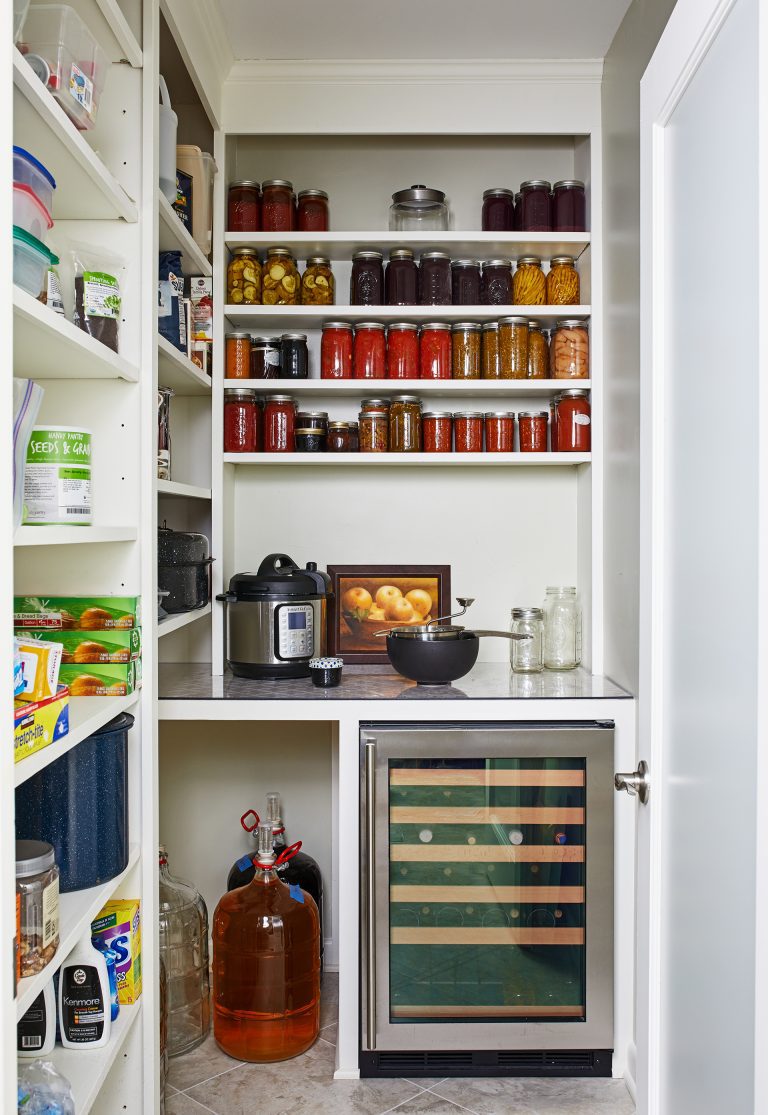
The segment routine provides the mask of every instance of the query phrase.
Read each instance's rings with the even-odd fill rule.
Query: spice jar
[[[333,305],[335,298],[335,283],[329,259],[321,256],[312,256],[307,259],[307,265],[301,280],[301,302],[305,305]]]
[[[547,379],[549,375],[549,344],[540,322],[531,319],[528,323],[528,378],[537,379]]]
[[[243,452],[251,453],[256,451],[255,437],[256,433],[256,393],[254,389],[224,389],[224,452],[231,453]]]
[[[324,232],[329,231],[329,216],[328,195],[325,191],[317,189],[308,189],[299,192],[297,200],[297,227],[299,231]]]
[[[459,412],[454,414],[454,440],[456,452],[483,452],[483,414],[478,412]]]
[[[326,447],[327,434],[325,430],[301,427],[297,426],[294,432],[296,452],[315,453],[325,451]]]
[[[544,642],[543,659],[545,668],[553,670],[571,670],[580,664],[582,649],[582,614],[575,587],[569,586],[558,587],[549,585],[546,590],[546,597],[544,603]]]
[[[453,325],[451,330],[452,350],[452,376],[456,379],[477,379],[481,377],[481,328],[478,323],[458,322]]]
[[[518,416],[519,446],[519,452],[547,452],[547,444],[548,415],[546,411],[541,412],[520,412]]]
[[[501,258],[485,261],[483,265],[481,285],[481,304],[486,305],[508,305],[512,303],[512,265],[510,260]]]
[[[483,323],[482,330],[481,349],[482,371],[482,378],[493,379],[500,378],[499,324],[495,322]]]
[[[251,372],[251,338],[249,333],[234,332],[225,334],[225,347],[226,379],[249,379]]]
[[[482,218],[482,231],[512,231],[514,222],[514,192],[504,188],[494,188],[483,191]]]
[[[521,317],[504,317],[499,320],[499,356],[500,378],[507,379],[522,379],[527,378],[528,361],[528,319]]]
[[[385,328],[382,323],[372,322],[360,322],[355,330],[354,336],[353,359],[353,372],[354,378],[365,379],[383,379],[386,375],[386,351]]]
[[[280,247],[270,247],[267,252],[267,259],[264,267],[262,300],[264,305],[297,305],[299,300],[300,282],[297,267],[291,253],[288,249]]]
[[[350,436],[349,423],[342,421],[334,421],[329,424],[326,446],[327,452],[350,452]]]
[[[453,423],[453,415],[447,412],[425,412],[422,416],[422,431],[423,451],[444,453],[452,451]]]
[[[538,256],[525,256],[519,258],[517,262],[517,269],[513,278],[513,303],[521,305],[542,305],[546,303],[546,279],[541,267],[541,262]]]
[[[291,396],[283,395],[273,395],[266,401],[264,413],[264,452],[293,452],[295,437],[295,402]]]
[[[510,630],[514,634],[524,635],[528,638],[510,642],[510,663],[513,671],[521,673],[537,673],[543,670],[544,612],[540,607],[517,608],[512,608]]]
[[[584,183],[578,180],[562,180],[555,183],[553,189],[552,212],[552,227],[554,232],[581,232],[586,231],[586,208]]]
[[[387,452],[389,447],[389,409],[365,409],[360,412],[359,419],[359,446],[361,452]]]
[[[521,200],[520,230],[525,231],[531,231],[546,232],[551,230],[551,185],[549,181],[543,180],[529,180],[522,183],[520,188]]]
[[[513,451],[514,445],[514,432],[515,416],[513,412],[493,412],[485,414],[485,451],[490,452],[502,452],[509,453]]]
[[[235,249],[227,269],[227,303],[237,305],[255,305],[261,303],[262,293],[262,268],[254,249],[247,247]]]
[[[55,863],[54,849],[49,843],[33,840],[18,840],[15,845],[17,910],[20,917],[19,934],[19,949],[20,977],[27,977],[41,972],[53,958],[59,945],[59,870]]]
[[[431,379],[450,379],[452,362],[451,347],[451,326],[445,323],[432,322],[423,324],[420,339],[420,351],[419,372],[420,378]]]
[[[251,336],[251,379],[273,379],[279,377],[281,360],[280,343],[279,338],[270,338],[259,336]]]
[[[591,447],[591,410],[588,392],[583,390],[567,390],[558,395],[555,400],[555,436],[557,451],[587,453]]]
[[[444,252],[436,251],[430,251],[422,254],[419,267],[419,300],[421,305],[452,305],[452,288],[450,256]]]
[[[230,184],[228,191],[227,218],[227,227],[230,232],[245,232],[256,231],[260,230],[260,192],[259,183],[252,180],[241,180]]]
[[[390,450],[394,452],[417,452],[421,450],[422,441],[421,430],[421,406],[418,398],[410,395],[393,396],[391,401],[389,421],[389,440]]]
[[[353,331],[351,323],[334,321],[325,323],[322,328],[321,351],[321,379],[346,379],[352,377]]]
[[[573,257],[563,255],[553,257],[550,262],[550,269],[546,278],[546,293],[547,303],[551,305],[567,305],[578,304],[580,300],[580,290],[579,275],[575,268]]]
[[[589,337],[587,323],[584,319],[562,319],[555,327],[551,341],[551,374],[554,379],[582,379],[589,378]]]
[[[375,251],[366,251],[355,252],[353,258],[350,285],[350,305],[383,305],[383,272],[382,253]]]
[[[277,179],[263,182],[262,189],[262,229],[267,232],[275,232],[292,231],[294,227],[293,185],[290,181]]]
[[[351,452],[359,452],[359,423],[354,421],[348,423],[349,429],[349,448]]]
[[[406,379],[419,378],[419,337],[418,326],[412,323],[399,322],[390,324],[387,337],[387,377],[391,379]]]
[[[281,378],[296,379],[308,379],[308,362],[307,339],[306,335],[295,333],[283,334],[280,340],[280,372]]]
[[[457,305],[479,305],[481,281],[480,261],[471,259],[458,259],[451,262],[452,286],[452,304]]]
[[[411,250],[407,248],[399,248],[391,250],[385,273],[385,296],[387,305],[416,305],[418,301],[418,269]]]

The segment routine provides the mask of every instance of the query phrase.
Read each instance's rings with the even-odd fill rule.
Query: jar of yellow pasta
[[[288,249],[281,247],[270,247],[267,252],[267,259],[264,267],[262,300],[264,305],[295,305],[299,303],[300,287],[299,273],[291,253]]]
[[[261,303],[262,289],[262,266],[253,248],[244,247],[235,249],[227,270],[227,303],[238,305],[253,305]]]
[[[517,305],[542,305],[546,303],[546,279],[541,267],[541,261],[539,257],[533,256],[523,256],[517,260],[517,269],[513,277],[513,303]]]
[[[553,257],[550,262],[550,269],[547,275],[546,281],[547,303],[551,305],[575,305],[580,303],[580,284],[573,257],[562,255]]]
[[[580,319],[563,319],[557,325],[552,333],[551,348],[551,377],[557,379],[589,379],[589,339],[587,321]]]
[[[303,305],[334,305],[334,280],[329,259],[321,256],[314,256],[307,259],[307,265],[301,280],[301,300]]]

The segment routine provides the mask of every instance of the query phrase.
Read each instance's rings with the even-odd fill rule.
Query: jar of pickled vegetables
[[[390,450],[394,452],[419,452],[422,446],[421,423],[421,405],[419,399],[415,396],[407,395],[393,396],[391,401],[389,423],[389,438]]]
[[[303,305],[333,305],[335,298],[335,283],[329,258],[320,256],[307,257],[307,265],[301,280],[301,301]]]
[[[262,267],[254,249],[247,247],[235,249],[227,270],[227,303],[237,305],[256,305],[261,303],[262,297]]]
[[[497,379],[501,377],[499,343],[499,324],[495,322],[489,322],[482,325],[481,357],[482,363],[482,378],[491,379]]]
[[[359,448],[361,452],[387,452],[389,448],[389,409],[365,409],[360,412],[359,419]]]
[[[540,322],[536,320],[529,320],[528,325],[528,378],[537,379],[546,379],[549,375],[549,346],[547,337]]]
[[[580,289],[579,276],[572,256],[563,255],[553,257],[550,262],[550,268],[546,280],[546,300],[549,305],[572,305],[580,303]]]
[[[384,379],[386,375],[386,349],[385,328],[382,323],[372,322],[360,322],[355,330],[353,352],[353,372],[354,378],[367,379]]]
[[[324,323],[322,328],[321,351],[321,379],[344,379],[352,377],[353,350],[353,331],[352,326],[349,322],[333,321]]]
[[[481,329],[479,323],[459,322],[453,325],[451,330],[452,346],[452,376],[456,379],[476,379],[481,377]]]
[[[387,377],[391,379],[408,379],[419,378],[419,337],[418,326],[412,323],[402,322],[390,324],[387,337]]]
[[[481,284],[481,304],[486,305],[508,305],[512,303],[513,280],[512,282],[511,261],[508,259],[500,258],[485,261],[483,265]]]
[[[300,281],[296,264],[290,251],[282,247],[270,247],[267,252],[267,259],[264,267],[262,300],[264,305],[295,305],[299,303]]]
[[[517,269],[513,277],[512,285],[513,291],[513,303],[519,305],[542,305],[546,303],[547,288],[546,279],[541,267],[541,261],[539,257],[531,255],[520,257],[517,262]]]
[[[420,378],[429,379],[450,379],[452,362],[451,333],[450,325],[438,322],[429,322],[422,326],[420,341]]]
[[[528,319],[521,317],[504,317],[499,320],[499,352],[500,378],[507,379],[522,379],[527,378],[528,370]]]
[[[582,379],[589,378],[589,338],[587,322],[581,319],[563,319],[556,325],[551,342],[551,374],[554,379]]]

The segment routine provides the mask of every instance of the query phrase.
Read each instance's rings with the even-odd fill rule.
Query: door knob
[[[645,761],[641,760],[638,765],[638,769],[631,773],[615,773],[614,784],[617,791],[623,790],[632,795],[637,795],[642,804],[646,804],[648,800],[650,791],[650,780],[648,774],[648,767]]]

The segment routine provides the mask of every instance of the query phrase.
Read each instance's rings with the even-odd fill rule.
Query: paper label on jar
[[[45,949],[59,937],[59,880],[58,876],[45,887],[42,894],[43,931],[42,936],[42,948]]]
[[[93,111],[93,92],[94,88],[92,80],[86,76],[80,68],[73,63],[71,67],[69,86],[70,93],[77,102],[85,110],[88,115],[92,115]]]
[[[84,305],[86,317],[99,317],[117,319],[120,313],[121,301],[117,280],[111,275],[101,272],[84,272],[83,276],[84,290]]]
[[[269,349],[266,353],[265,358],[265,363],[267,367],[279,367],[280,363],[280,353],[276,350]]]
[[[573,420],[574,424],[579,425],[585,426],[590,425],[591,421],[590,416],[585,414],[573,414]]]

